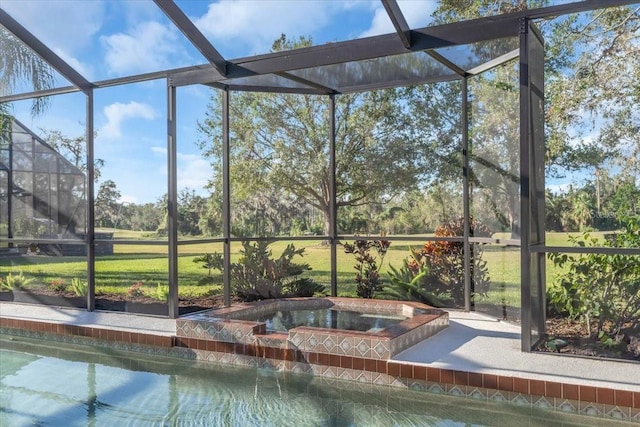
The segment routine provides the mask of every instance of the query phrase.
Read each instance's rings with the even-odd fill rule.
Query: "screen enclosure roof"
[[[396,31],[389,34],[321,44],[310,47],[274,52],[234,59],[226,59],[181,8],[182,3],[169,0],[154,0],[155,5],[201,55],[207,61],[202,65],[194,65],[91,82],[5,10],[0,7],[0,23],[37,53],[72,85],[39,92],[2,95],[1,102],[79,90],[88,93],[90,89],[167,77],[172,86],[183,86],[197,84],[232,90],[310,94],[335,94],[414,85],[423,83],[455,80],[478,74],[517,57],[519,52],[519,36],[526,20],[547,18],[604,7],[632,4],[629,0],[551,1],[551,6],[529,9],[447,24],[410,29],[400,4],[395,0],[380,0]]]

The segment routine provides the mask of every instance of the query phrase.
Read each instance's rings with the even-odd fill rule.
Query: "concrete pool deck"
[[[590,408],[600,414],[612,408],[627,410],[625,419],[640,422],[640,363],[566,356],[544,353],[524,353],[520,351],[520,327],[479,314],[450,310],[448,328],[394,356],[382,372],[403,380],[406,386],[415,386],[417,379],[422,380],[422,388],[437,392],[458,393],[470,397],[479,390],[497,390],[501,392],[499,400],[509,400],[528,395],[545,396],[557,410],[564,410],[560,404],[575,404],[577,413],[582,410],[581,402],[590,402],[599,406]],[[88,330],[111,330],[116,335],[104,333],[83,334],[95,338],[122,339],[122,334],[133,336],[157,336],[168,346],[175,345],[176,320],[164,318],[113,312],[88,312],[84,310],[0,302],[0,319],[3,327],[19,328],[27,323],[52,324],[52,328],[39,330],[56,333],[61,333],[61,325]],[[146,344],[159,345],[148,337]],[[438,383],[452,386],[439,388]],[[188,347],[200,349],[196,343]],[[140,344],[145,344],[144,338],[139,338]]]

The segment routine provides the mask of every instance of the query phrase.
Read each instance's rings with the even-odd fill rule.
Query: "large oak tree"
[[[283,201],[293,196],[320,211],[324,215],[325,233],[329,234],[331,204],[329,155],[330,137],[329,100],[328,96],[232,92],[230,105],[232,201],[235,207],[245,202],[254,203],[253,199],[261,194],[280,192]],[[371,203],[384,203],[400,192],[415,186],[417,178],[423,170],[424,150],[419,150],[420,138],[410,138],[407,131],[409,116],[405,110],[406,103],[401,100],[402,91],[391,89],[336,96],[336,207],[365,205]],[[206,119],[200,122],[201,139],[200,146],[205,156],[211,159],[215,175],[212,180],[212,187],[219,189],[221,166],[221,120],[220,93],[213,92]],[[311,45],[310,40],[302,39],[294,43],[283,37],[274,43],[273,51]]]

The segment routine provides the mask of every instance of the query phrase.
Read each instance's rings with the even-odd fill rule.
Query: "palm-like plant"
[[[21,84],[30,84],[34,91],[44,90],[52,87],[54,83],[54,76],[53,69],[40,57],[10,32],[4,28],[0,28],[0,44],[2,48],[0,55],[0,95],[6,95],[10,94]],[[33,100],[31,111],[33,115],[42,114],[48,103],[48,97],[38,97]],[[0,114],[7,114],[8,106],[5,104],[0,104]]]

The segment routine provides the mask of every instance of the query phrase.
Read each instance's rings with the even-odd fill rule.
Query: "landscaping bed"
[[[596,337],[590,337],[586,330],[584,322],[569,319],[558,316],[548,317],[546,322],[547,338],[537,346],[536,350],[543,352],[553,352],[583,356],[602,358],[618,359],[634,361],[640,361],[640,328],[633,329],[626,329],[615,345],[607,345]]]

